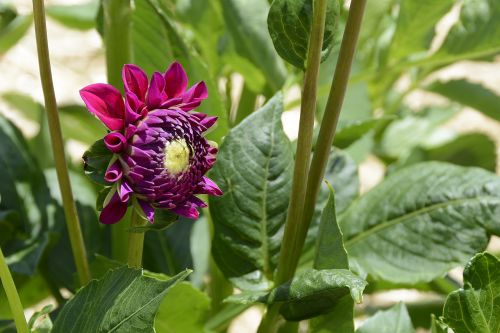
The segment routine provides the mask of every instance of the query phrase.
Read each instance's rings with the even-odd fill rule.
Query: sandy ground
[[[78,92],[81,87],[94,82],[105,82],[105,67],[101,39],[95,31],[84,32],[67,29],[49,20],[48,27],[52,66],[57,97],[60,103],[81,103]],[[26,37],[0,60],[0,71],[2,75],[0,82],[0,95],[5,92],[16,91],[26,93],[39,101],[43,100],[39,79],[34,32],[30,31]],[[435,77],[443,79],[467,78],[474,82],[479,82],[500,94],[500,60],[495,64],[463,62],[440,71]],[[498,149],[500,150],[500,124],[471,109],[466,108],[444,126],[448,129],[459,132],[483,132],[496,141]],[[367,190],[375,185],[383,178],[384,170],[382,163],[373,156],[369,156],[360,166],[360,175],[364,190]],[[255,332],[261,313],[260,308],[251,308],[242,315],[238,319],[230,328],[230,333],[248,333]],[[371,297],[366,301],[373,302],[395,302],[401,300],[416,300],[422,297],[420,293],[409,291],[399,291]],[[0,99],[0,110],[19,125],[30,136],[37,131],[38,125],[20,117],[9,109]],[[415,107],[442,102],[441,98],[428,93],[416,92],[408,96],[407,102]],[[292,137],[296,136],[298,117],[297,111],[284,114],[285,131]],[[31,12],[31,0],[15,0],[16,6],[21,13]],[[69,148],[72,155],[78,159],[86,147],[71,141]],[[50,0],[46,4],[60,4],[81,3],[83,0]],[[39,310],[42,304],[26,312],[28,318],[34,310]],[[497,241],[491,245],[496,249],[500,248]],[[454,276],[460,276],[460,270],[456,270]]]

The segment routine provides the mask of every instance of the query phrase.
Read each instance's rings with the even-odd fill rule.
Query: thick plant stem
[[[104,40],[106,52],[106,62],[108,82],[123,92],[123,85],[121,77],[121,73],[123,65],[131,62],[132,58],[131,35],[131,18],[132,12],[130,0],[103,0],[104,32]],[[127,261],[128,235],[128,227],[126,223],[117,223],[111,228],[112,238],[112,255],[113,259],[123,262]]]
[[[326,15],[327,0],[315,0],[313,6],[313,24],[311,32],[304,81],[301,103],[301,111],[295,163],[291,197],[288,209],[283,241],[281,248],[278,267],[275,282],[276,285],[280,285],[288,280],[292,277],[295,270],[294,262],[297,262],[301,251],[297,251],[296,246],[303,209],[306,191],[307,177],[309,171],[312,143],[317,91],[317,82],[320,62]]]
[[[65,156],[64,146],[53,84],[49,55],[46,25],[44,4],[43,0],[33,0],[33,10],[39,66],[44,97],[55,164],[59,186],[61,193],[67,227],[73,254],[79,279],[80,285],[85,285],[90,281],[91,277],[87,259],[85,247],[75,203],[73,197]]]
[[[209,262],[209,266],[210,278],[207,284],[206,288],[207,292],[210,297],[212,305],[211,307],[211,311],[213,315],[217,314],[224,306],[225,304],[223,303],[224,299],[231,295],[233,292],[233,286],[225,277],[218,267],[213,257],[210,257]],[[214,235],[214,226],[212,218],[209,209],[205,208],[203,212],[206,217],[209,228],[210,240],[212,240]],[[203,200],[208,201],[208,196],[204,195],[202,198]]]
[[[309,171],[317,93],[317,84],[326,18],[327,0],[314,0],[313,5],[313,23],[311,31],[307,57],[301,103],[301,111],[298,137],[291,196],[288,209],[283,240],[281,247],[277,271],[274,281],[276,286],[281,285],[293,277],[300,253],[296,246],[299,231],[306,191],[307,177]],[[279,317],[279,305],[272,305],[267,310],[258,329],[258,333],[274,333],[277,328],[277,321]]]
[[[127,262],[130,267],[138,269],[142,267],[142,261],[145,232],[130,232],[128,240],[128,258]],[[131,228],[143,226],[146,222],[135,210],[133,207],[131,216],[130,225]]]
[[[331,88],[320,129],[314,154],[309,173],[303,215],[298,234],[300,238],[296,244],[298,250],[301,251],[309,228],[314,211],[317,196],[323,179],[338,121],[347,87],[352,64],[366,4],[366,0],[352,0],[351,4],[337,64],[332,82]]]
[[[274,333],[276,332],[278,327],[279,311],[279,307],[275,305],[273,305],[268,308],[258,328],[257,333]]]
[[[16,329],[18,333],[29,333],[28,326],[24,314],[24,312],[15,284],[11,275],[1,248],[0,249],[0,279],[6,294],[7,298],[13,317],[15,323]]]

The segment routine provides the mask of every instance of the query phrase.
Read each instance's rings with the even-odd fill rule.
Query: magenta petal
[[[207,177],[203,176],[203,181],[200,185],[199,190],[196,192],[199,194],[208,194],[216,196],[220,196],[224,193],[218,188],[217,184]]]
[[[114,224],[118,222],[125,215],[127,208],[128,204],[126,202],[122,202],[119,197],[117,193],[115,193],[108,204],[104,207],[99,217],[100,222],[104,224]]]
[[[167,97],[164,91],[165,85],[165,81],[163,76],[159,72],[155,72],[152,77],[150,86],[148,92],[147,99],[147,103],[149,107],[154,108],[160,106],[162,102],[167,99]]]
[[[126,64],[123,68],[122,73],[122,77],[124,84],[126,92],[130,92],[136,95],[139,100],[144,101],[148,87],[148,79],[146,75],[142,69],[135,65],[131,64]]]
[[[173,98],[177,97],[183,93],[186,89],[188,82],[188,78],[185,71],[182,66],[182,65],[177,62],[173,62],[170,66],[165,73],[164,77],[165,79],[165,91],[169,98]]]
[[[111,85],[98,83],[90,85],[80,90],[80,94],[89,111],[96,116],[111,130],[121,130],[124,126],[124,115],[125,111],[123,99],[119,91]]]
[[[106,181],[112,183],[117,181],[122,178],[123,174],[120,164],[117,160],[116,162],[111,165],[106,171],[104,178]]]
[[[145,105],[144,102],[140,101],[136,96],[136,95],[130,92],[126,92],[125,114],[125,118],[127,123],[129,124],[134,122],[140,118],[140,114]]]
[[[195,206],[193,205],[188,205],[190,204],[182,206],[178,206],[175,208],[171,209],[172,212],[179,215],[186,217],[186,218],[195,219],[199,217],[199,213]]]
[[[128,202],[130,197],[130,192],[131,194],[132,190],[128,183],[124,182],[123,181],[117,189],[117,192],[122,202]]]
[[[154,209],[150,204],[145,201],[141,200],[138,200],[138,202],[147,219],[150,223],[154,223]]]
[[[104,138],[104,141],[105,145],[108,149],[109,150],[114,153],[119,153],[123,151],[126,147],[127,146],[126,139],[121,133],[117,132],[110,132],[112,133],[108,133]]]
[[[204,127],[208,129],[209,128],[214,125],[218,118],[219,117],[213,116],[208,116],[202,120],[201,123]]]
[[[199,101],[206,99],[208,96],[208,91],[206,85],[203,80],[201,81],[192,86],[189,90],[184,93],[183,98],[183,103],[187,103],[191,102],[195,100],[201,100]]]
[[[207,207],[207,205],[204,201],[200,199],[195,196],[191,196],[188,200],[192,205],[203,208]]]

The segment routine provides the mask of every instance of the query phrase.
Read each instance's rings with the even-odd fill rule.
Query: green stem
[[[145,232],[128,232],[128,257],[127,262],[130,267],[135,268],[142,268],[142,261],[143,251]],[[136,211],[133,206],[130,221],[130,226],[131,228],[143,226],[146,222]]]
[[[16,327],[18,333],[29,333],[28,326],[24,314],[23,306],[22,306],[15,284],[11,275],[4,256],[2,251],[0,248],[0,279],[6,294],[7,298],[14,320]]]
[[[343,102],[348,83],[350,73],[360,29],[366,3],[366,0],[352,0],[341,46],[339,53],[339,57],[332,82],[331,88],[323,119],[321,125],[315,150],[308,177],[307,187],[304,205],[304,211],[298,232],[298,238],[295,244],[296,253],[300,254],[309,228],[314,211],[316,200],[324,175]],[[295,270],[299,259],[299,254],[295,257],[292,257],[293,263],[293,270]]]
[[[48,46],[46,25],[44,4],[43,0],[33,0],[33,10],[39,66],[42,86],[50,133],[55,166],[62,198],[65,216],[73,254],[79,279],[80,285],[85,285],[90,281],[91,277],[87,259],[85,247],[75,203],[73,197],[65,156],[64,145],[61,130],[52,78]]]
[[[232,285],[225,277],[218,267],[214,259],[211,256],[209,260],[209,265],[210,279],[208,283],[206,288],[211,300],[212,305],[211,310],[212,314],[216,314],[223,308],[225,304],[223,303],[224,299],[231,295],[233,293],[233,289]],[[209,226],[210,239],[213,239],[214,232],[214,228],[213,221],[209,209],[204,209],[204,213],[207,218],[207,222]],[[208,201],[208,196],[205,200]]]
[[[267,311],[264,315],[262,320],[258,328],[257,333],[272,333],[276,332],[278,327],[279,311],[279,306],[273,305],[269,307],[268,307]]]
[[[296,245],[299,234],[301,220],[306,192],[307,176],[309,170],[312,145],[314,123],[316,104],[318,76],[321,56],[326,16],[327,0],[314,0],[313,5],[313,19],[308,50],[301,103],[301,111],[295,163],[291,195],[280,253],[277,271],[274,281],[277,287],[292,278],[301,252]],[[258,333],[272,333],[276,332],[279,315],[279,305],[272,305],[268,309],[259,326]]]
[[[320,62],[326,15],[327,0],[315,0],[313,4],[313,25],[311,31],[304,81],[301,104],[301,111],[293,180],[290,203],[288,208],[287,219],[285,227],[284,236],[279,258],[278,268],[274,284],[279,285],[287,281],[293,276],[300,253],[300,249],[296,248],[297,239],[299,236],[300,225],[306,193],[307,175],[309,171],[316,104],[318,74]]]
[[[123,85],[121,75],[123,65],[131,62],[132,58],[131,27],[131,23],[132,9],[130,0],[103,0],[104,32],[104,40],[106,52],[106,62],[108,82],[123,92]],[[123,262],[127,260],[128,232],[128,227],[126,223],[117,223],[111,228],[112,238],[112,255],[113,259]]]

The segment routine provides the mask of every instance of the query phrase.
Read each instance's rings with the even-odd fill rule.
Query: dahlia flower
[[[142,69],[134,65],[125,65],[122,72],[125,95],[124,99],[116,88],[108,84],[99,83],[90,85],[81,90],[80,94],[90,113],[98,117],[110,131],[104,138],[104,144],[113,155],[103,178],[113,185],[104,203],[100,216],[101,223],[110,224],[118,222],[124,215],[130,202],[133,202],[139,213],[153,223],[155,209],[166,209],[176,214],[190,218],[198,218],[197,208],[207,205],[194,194],[222,195],[222,193],[215,183],[204,175],[214,165],[217,149],[202,136],[216,121],[216,117],[193,111],[208,95],[204,82],[198,82],[187,90],[188,78],[180,63],[174,62],[165,73],[154,72],[149,85],[147,76]]]

